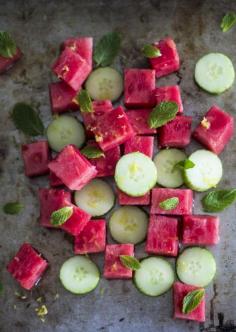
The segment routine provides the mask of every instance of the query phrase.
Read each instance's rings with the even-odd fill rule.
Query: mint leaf
[[[92,101],[87,91],[83,89],[81,91],[80,89],[79,95],[77,97],[78,102],[80,107],[80,111],[85,113],[89,113],[93,112],[93,108]]]
[[[177,103],[173,102],[162,102],[156,106],[150,114],[148,119],[148,123],[150,128],[158,128],[164,125],[170,121],[174,119],[178,111],[178,107]]]
[[[159,49],[153,45],[149,44],[145,45],[142,49],[142,53],[143,53],[145,57],[150,58],[158,57],[161,56],[161,53]]]
[[[122,264],[124,266],[127,268],[134,270],[138,270],[141,266],[140,263],[135,257],[127,255],[120,255],[119,257]]]
[[[105,35],[100,39],[95,48],[94,52],[93,59],[97,66],[101,66],[103,67],[111,65],[114,59],[117,55],[120,49],[121,45],[121,38],[119,33],[115,32],[112,32]]]
[[[205,294],[205,290],[203,289],[198,289],[187,293],[183,300],[182,312],[185,314],[191,313],[194,310],[199,306]]]
[[[186,159],[181,161],[180,161],[174,165],[173,170],[173,171],[177,169],[181,169],[182,170],[193,168],[195,165],[190,159]]]
[[[14,41],[8,32],[2,31],[0,31],[0,55],[6,58],[11,58],[16,54],[17,50],[17,49],[16,45]]]
[[[14,123],[17,128],[27,135],[34,136],[43,135],[44,133],[44,126],[39,116],[30,105],[23,103],[16,103],[14,107],[11,116]]]
[[[62,225],[72,216],[73,212],[73,207],[69,206],[68,207],[64,207],[58,210],[54,211],[51,215],[50,223],[55,226],[60,226]]]
[[[14,215],[19,213],[24,207],[24,205],[18,202],[8,202],[10,203],[6,203],[3,207],[3,210],[5,214],[9,214]]]
[[[100,149],[96,147],[92,146],[88,146],[84,148],[80,151],[85,157],[87,157],[89,159],[93,159],[101,157],[105,157],[104,152]]]
[[[232,12],[231,13],[227,13],[223,18],[221,22],[221,26],[220,26],[223,32],[226,32],[230,30],[236,23],[236,14]]]
[[[179,198],[177,197],[171,197],[173,198],[169,198],[159,203],[159,207],[164,210],[172,210],[176,208],[178,206],[179,202]]]
[[[231,205],[235,200],[236,202],[236,189],[228,189],[223,190],[215,190],[210,192],[203,197],[202,202],[203,208],[205,212],[212,212],[212,213],[216,212],[220,212],[222,211]]]

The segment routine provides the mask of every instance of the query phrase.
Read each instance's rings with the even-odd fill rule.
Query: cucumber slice
[[[187,169],[184,170],[184,177],[186,185],[190,188],[197,191],[205,191],[217,185],[221,179],[223,174],[222,163],[218,156],[212,152],[202,149],[203,150],[198,150],[191,154],[189,158],[195,165],[193,168]]]
[[[85,143],[85,131],[83,125],[75,118],[70,116],[62,115],[64,116],[59,116],[54,119],[49,125],[47,129],[47,138],[50,146],[54,151],[59,152],[68,144],[72,144],[79,148]]]
[[[183,176],[181,170],[177,169],[178,168],[174,169],[174,167],[178,162],[186,159],[187,157],[185,153],[183,151],[176,149],[172,148],[174,149],[169,149],[161,150],[154,158],[154,162],[156,166],[157,170],[157,180],[158,184],[164,187],[171,188],[175,188],[179,187],[184,183]]]
[[[136,270],[134,276],[134,282],[139,291],[149,296],[157,296],[161,295],[170,289],[173,284],[175,279],[175,275],[174,271],[172,267],[168,261],[160,257],[149,257],[144,259],[140,262],[141,266],[140,269]]]
[[[232,86],[234,82],[235,77],[235,73],[233,65],[231,61],[228,57],[223,54],[219,53],[211,53],[204,56],[196,63],[195,70],[195,79],[198,85],[203,89],[210,93],[217,94],[221,94]]]
[[[130,206],[126,206],[118,209],[113,213],[109,221],[109,228],[111,235],[113,239],[120,243],[129,243],[136,244],[141,242],[145,239],[147,231],[148,223],[148,217],[146,213],[138,207]]]
[[[95,289],[99,282],[100,277],[100,273],[98,268],[95,263],[88,258],[83,256],[76,256],[70,258],[63,263],[60,270],[60,279],[63,285],[66,289],[72,293],[77,294],[85,294]]]
[[[115,202],[115,196],[112,189],[109,184],[102,180],[98,179],[95,179],[90,182],[84,187],[80,190],[75,192],[74,199],[76,205],[94,217],[101,216],[107,213],[113,206]]]
[[[139,152],[134,152],[125,155],[119,160],[116,166],[115,173],[115,180],[120,190],[131,196],[136,197],[145,195],[152,187],[154,187],[157,181],[157,173],[156,166],[150,158],[143,154]]]
[[[204,248],[196,247],[186,249],[181,253],[177,259],[176,266],[177,274],[180,280],[184,283],[201,287],[205,287],[211,282],[215,275],[216,271],[216,263],[214,257],[210,251]]]
[[[102,67],[104,68],[99,68],[93,71],[89,76],[86,82],[85,86],[88,93],[92,99],[97,100],[109,100],[114,101],[118,99],[122,93],[123,89],[123,79],[120,73],[116,70],[110,67]]]

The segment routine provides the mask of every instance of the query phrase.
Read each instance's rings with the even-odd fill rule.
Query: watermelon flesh
[[[182,243],[189,245],[216,245],[219,241],[219,218],[215,216],[205,215],[190,215],[183,217],[183,228]]]
[[[49,92],[51,108],[52,113],[60,113],[73,110],[78,110],[79,106],[78,103],[75,98],[77,94],[76,90],[75,92],[69,85],[62,81],[60,82],[50,83],[49,86]]]
[[[146,252],[150,254],[154,254],[170,256],[178,256],[178,247],[179,243],[178,238],[178,220],[174,218],[163,216],[151,215],[149,224],[148,228],[147,239],[145,249]]]
[[[30,177],[33,176],[43,175],[49,172],[48,165],[48,164],[50,160],[48,142],[46,141],[39,141],[34,143],[26,144],[22,145],[22,154],[24,165],[25,171],[25,175]]]
[[[158,42],[154,43],[154,46],[160,50],[161,56],[153,58],[149,58],[149,61],[151,66],[155,71],[156,76],[157,78],[165,76],[179,70],[180,66],[180,61],[175,42],[169,37],[166,38]]]
[[[90,180],[96,177],[97,173],[96,168],[83,156],[77,148],[72,145],[67,145],[58,155],[57,157],[48,164],[49,169],[71,190],[79,190],[85,186]]]
[[[122,255],[134,256],[134,245],[132,244],[109,244],[111,245],[106,245],[105,254],[105,258],[104,271],[103,276],[107,279],[131,279],[132,277],[132,270],[123,266],[120,260],[119,256]]]
[[[159,87],[154,90],[154,94],[156,102],[156,104],[160,104],[162,102],[173,102],[177,103],[178,107],[178,113],[182,113],[183,111],[183,107],[180,90],[180,87],[177,85],[173,86],[167,86]]]
[[[51,171],[50,170],[49,177],[49,182],[51,187],[55,187],[62,186],[63,184],[63,182]]]
[[[222,152],[226,145],[232,137],[234,132],[234,118],[228,113],[224,111],[216,105],[213,105],[210,109],[205,116],[206,122],[207,120],[207,124],[205,127],[201,122],[198,126],[193,133],[193,137],[210,150],[217,154],[219,154]]]
[[[193,198],[193,194],[192,190],[188,189],[177,189],[157,188],[153,188],[152,191],[151,212],[151,214],[172,215],[188,215],[192,214]],[[170,210],[165,210],[160,207],[159,204],[164,201],[174,197],[180,198],[179,199],[179,204],[174,209]]]
[[[151,158],[152,158],[153,154],[154,142],[154,137],[152,136],[134,136],[124,143],[124,153],[126,154],[134,152],[140,152],[146,155]]]
[[[159,128],[159,135],[158,144],[160,148],[167,147],[175,147],[182,148],[186,146],[190,143],[191,135],[191,131],[192,117],[188,116],[182,116],[176,116],[175,119],[169,122],[165,125]]]
[[[156,133],[156,129],[152,128],[149,127],[148,123],[148,119],[150,114],[152,110],[148,109],[140,109],[138,110],[130,110],[126,112],[127,118],[128,116],[129,121],[133,128],[136,134],[141,135],[155,134]]]
[[[42,275],[48,266],[48,262],[28,243],[24,243],[20,248],[15,257],[11,260],[7,266],[8,272],[18,281],[21,286],[27,290],[32,289],[35,284],[39,281]]]
[[[105,250],[106,242],[106,221],[103,219],[99,220],[90,220],[79,235],[75,237],[74,246],[74,253],[76,254],[80,254],[95,253],[102,252]]]
[[[155,88],[155,71],[150,69],[125,69],[124,86],[124,103],[127,108],[152,108],[155,104],[155,100],[153,95],[153,91]]]
[[[14,64],[16,62],[22,57],[22,53],[20,49],[18,48],[17,47],[16,53],[13,57],[9,58],[4,57],[0,55],[0,74],[1,74],[5,72],[11,68]]]
[[[119,204],[122,205],[149,205],[150,203],[150,192],[149,192],[142,196],[137,197],[133,197],[128,195],[124,193],[118,189],[117,188],[118,200]]]
[[[174,308],[174,318],[190,320],[192,320],[200,322],[204,322],[205,320],[205,295],[203,298],[198,307],[191,312],[187,314],[183,314],[182,312],[183,302],[184,297],[190,292],[201,288],[196,287],[191,285],[184,284],[180,282],[176,281],[178,282],[175,282],[173,288]]]

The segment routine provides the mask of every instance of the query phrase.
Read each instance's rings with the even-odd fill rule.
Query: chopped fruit
[[[120,205],[149,205],[150,203],[150,192],[146,194],[143,196],[137,197],[133,197],[128,195],[124,193],[118,189],[117,190],[118,196],[118,200]]]
[[[178,107],[178,113],[182,113],[183,111],[183,106],[181,96],[180,89],[181,88],[177,85],[173,86],[166,86],[158,87],[154,90],[154,94],[156,102],[156,104],[160,104],[162,102],[169,102],[169,101],[177,103]]]
[[[154,141],[154,137],[152,136],[134,136],[124,143],[124,153],[127,154],[133,152],[140,152],[146,155],[151,158],[152,158],[153,154]]]
[[[50,170],[49,177],[49,182],[51,187],[53,187],[62,186],[63,184],[63,182],[51,171]]]
[[[19,60],[21,58],[22,54],[22,53],[19,48],[18,48],[15,55],[13,57],[7,58],[0,55],[0,74],[4,73],[5,72],[13,66],[15,62]]]
[[[52,113],[59,113],[73,110],[77,110],[79,107],[78,103],[75,98],[77,94],[76,90],[75,92],[69,85],[62,81],[60,82],[50,83],[49,86],[49,93]]]
[[[137,110],[130,110],[126,112],[126,113],[131,124],[136,134],[141,135],[151,134],[155,134],[156,133],[156,129],[152,128],[149,127],[148,123],[148,119],[150,114],[152,110],[148,109],[141,109]]]

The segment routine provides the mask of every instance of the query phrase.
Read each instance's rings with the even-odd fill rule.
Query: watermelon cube
[[[8,271],[19,283],[22,287],[28,290],[32,289],[32,287],[41,279],[42,275],[48,266],[48,262],[43,258],[41,254],[36,251],[30,244],[24,243],[20,248],[15,257],[11,260],[7,266]]]
[[[49,84],[49,92],[51,108],[52,113],[60,113],[73,110],[77,110],[79,107],[78,103],[75,98],[77,94],[76,90],[75,92],[69,85],[62,81],[61,82],[57,82]]]
[[[151,212],[151,214],[172,215],[188,215],[192,214],[193,198],[193,194],[192,190],[188,189],[181,189],[153,188],[152,191]],[[177,197],[179,199],[179,203],[174,209],[170,210],[166,210],[161,208],[159,205],[162,202],[173,197]]]
[[[234,118],[228,113],[224,111],[220,108],[214,104],[206,114],[203,120],[193,132],[193,137],[210,150],[219,155],[222,152],[226,145],[232,137],[234,132]]]
[[[165,76],[179,70],[180,66],[180,61],[175,42],[169,37],[166,38],[155,43],[154,42],[154,46],[158,48],[160,50],[161,56],[156,57],[154,58],[150,58],[149,61],[152,68],[155,69],[155,73],[157,78],[164,76]]]
[[[27,144],[23,144],[22,147],[22,154],[25,170],[25,175],[30,177],[32,176],[36,176],[45,174],[49,172],[48,166],[49,160],[49,151],[48,142],[46,141],[39,141],[33,143]]]
[[[126,112],[128,118],[130,123],[132,126],[136,134],[141,135],[151,134],[155,134],[156,133],[156,129],[152,128],[149,127],[148,122],[149,114],[150,114],[152,110],[148,109],[141,109],[139,110],[130,110]]]
[[[49,169],[71,190],[79,190],[85,186],[90,180],[96,177],[97,173],[96,168],[83,156],[77,148],[72,145],[67,145],[58,155],[57,157],[48,164]]]
[[[53,71],[59,79],[61,79],[69,85],[73,90],[77,91],[79,90],[91,71],[91,68],[84,58],[82,58],[79,54],[74,52],[68,47],[66,47],[55,62],[52,67]]]
[[[198,307],[191,312],[187,314],[182,313],[183,301],[184,298],[188,293],[201,288],[190,285],[184,284],[180,282],[175,282],[173,288],[174,308],[174,318],[192,320],[200,322],[204,322],[205,320],[205,295],[203,298]]]
[[[74,248],[74,253],[76,254],[80,254],[95,253],[102,252],[105,250],[106,242],[106,221],[103,219],[99,220],[90,220],[79,235],[75,237]]]
[[[50,170],[49,177],[49,183],[51,187],[55,187],[62,186],[63,184],[63,182],[51,171]]]
[[[163,126],[159,128],[159,135],[158,144],[160,148],[167,147],[175,147],[182,148],[186,146],[190,143],[191,135],[191,131],[192,117],[188,116],[176,116],[175,119]]]
[[[219,241],[219,217],[207,215],[187,215],[183,217],[183,228],[182,243],[189,245],[216,245]]]
[[[118,200],[119,204],[122,205],[149,205],[150,203],[150,192],[145,194],[145,195],[137,197],[133,197],[128,195],[124,193],[118,189],[117,188]]]
[[[153,91],[155,88],[155,71],[150,69],[125,69],[124,86],[124,103],[127,108],[152,108],[155,104],[155,100],[153,95]]]
[[[182,113],[183,111],[183,107],[180,90],[180,87],[177,85],[173,86],[167,86],[157,87],[154,91],[154,95],[156,102],[156,104],[160,104],[162,102],[173,102],[177,103],[178,107],[178,113]]]
[[[106,279],[131,279],[132,277],[132,270],[123,266],[120,260],[120,255],[125,255],[134,256],[134,245],[132,244],[109,244],[107,246],[106,244],[105,255],[104,273],[103,274]]]
[[[4,73],[5,72],[13,66],[15,62],[16,62],[21,58],[22,54],[21,50],[18,47],[16,53],[13,57],[9,58],[4,57],[0,55],[0,74]]]
[[[134,152],[140,152],[148,156],[148,157],[152,158],[153,154],[154,142],[154,137],[152,136],[138,136],[138,135],[131,138],[127,141],[124,144],[124,153],[126,154]]]

